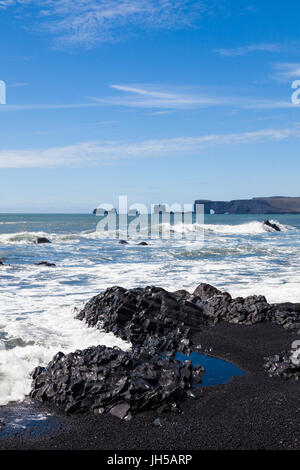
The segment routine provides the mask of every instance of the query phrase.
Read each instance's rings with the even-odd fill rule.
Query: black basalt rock
[[[269,321],[276,323],[288,329],[300,329],[300,304],[293,304],[289,303],[279,304],[269,304],[264,296],[249,296],[245,298],[240,297],[236,298],[232,298],[230,294],[226,292],[222,292],[214,287],[207,284],[201,283],[191,296],[184,296],[202,308],[204,315],[211,320],[212,324],[216,324],[220,321],[225,321],[231,323],[249,325],[262,322]]]
[[[192,294],[196,297],[198,297],[202,300],[208,300],[218,295],[221,295],[222,293],[220,290],[215,287],[205,283],[201,283],[195,290]]]
[[[281,326],[286,329],[291,330],[300,330],[300,303],[290,303],[286,302],[288,303],[273,304],[274,314],[273,321]]]
[[[66,412],[73,414],[92,411],[97,414],[110,411],[110,413],[122,419],[130,419],[131,415],[143,410],[156,409],[163,406],[165,409],[178,408],[178,404],[186,397],[186,393],[192,386],[194,378],[191,361],[186,361],[182,363],[178,361],[171,355],[152,355],[142,351],[125,352],[117,348],[108,348],[104,346],[97,346],[65,355],[59,352],[45,368],[37,367],[32,374],[33,380],[30,396],[35,399],[44,402],[54,403],[63,407]],[[204,372],[203,367],[197,371],[197,379],[201,378]]]
[[[230,294],[207,284],[200,284],[193,294],[183,290],[172,293],[158,287],[150,286],[143,288],[127,289],[115,286],[92,298],[77,315],[78,319],[84,321],[91,327],[96,327],[112,333],[132,344],[132,350],[128,352],[103,346],[97,346],[65,355],[59,352],[46,367],[39,367],[34,370],[31,397],[38,400],[62,406],[67,413],[93,412],[98,415],[107,412],[122,419],[128,420],[137,412],[150,409],[179,411],[178,404],[187,396],[191,395],[191,387],[200,384],[204,371],[201,366],[192,368],[190,360],[182,363],[173,358],[178,350],[188,355],[191,350],[191,331],[215,325],[219,321],[248,325],[267,321],[276,323],[286,328],[293,329],[300,326],[300,304],[269,304],[263,296],[255,296],[232,298]],[[291,354],[285,353],[266,360],[264,367],[269,375],[287,378],[300,376],[300,366],[293,362]]]
[[[274,231],[281,232],[281,231],[280,227],[276,224],[269,221],[270,220],[266,220],[262,223],[266,226],[273,229]]]
[[[54,267],[57,266],[53,263],[50,263],[45,261],[40,262],[36,263],[36,266],[43,266],[50,267]]]
[[[40,244],[51,243],[51,242],[48,238],[44,237],[38,237],[35,241],[34,243],[36,244]]]
[[[180,289],[182,290],[178,290],[174,292],[174,294],[179,296],[186,300],[189,300],[191,298],[191,294],[186,290],[184,289]]]
[[[106,290],[103,294],[98,295],[89,301],[78,315],[78,319],[86,321],[89,326],[102,328],[108,332],[112,332],[123,339],[130,341],[135,346],[149,348],[156,351],[173,351],[179,350],[188,352],[190,328],[198,328],[202,325],[208,324],[209,320],[203,313],[203,308],[161,288],[152,287],[128,289],[116,286]]]

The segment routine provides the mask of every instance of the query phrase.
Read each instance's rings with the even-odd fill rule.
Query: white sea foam
[[[45,237],[49,239],[54,243],[67,243],[80,242],[80,239],[98,240],[115,238],[117,237],[121,238],[127,235],[120,230],[113,231],[101,230],[87,230],[73,233],[51,233],[40,231],[25,231],[21,232],[0,234],[0,243],[5,244],[14,244],[18,243],[22,244],[33,243],[39,237]],[[167,223],[162,224],[162,228],[165,232],[184,233],[188,234],[192,232],[199,231],[228,235],[244,235],[259,234],[267,232],[274,232],[275,230],[267,226],[262,221],[253,221],[235,225],[205,224],[196,223],[192,224],[178,224],[174,225]],[[284,232],[289,230],[293,230],[295,227],[281,224],[277,221],[269,221],[279,226],[280,230]],[[148,228],[141,230],[140,236],[146,235]],[[152,227],[154,233],[158,230],[159,226]]]
[[[83,349],[93,345],[103,344],[111,347],[116,346],[126,349],[131,348],[129,344],[111,334],[92,328],[88,328],[86,324],[74,318],[74,312],[70,305],[81,305],[76,294],[72,295],[72,291],[63,286],[59,289],[54,278],[53,280],[49,280],[48,287],[41,281],[39,288],[21,292],[15,297],[13,290],[1,295],[1,332],[3,337],[0,343],[0,406],[12,401],[22,400],[29,393],[31,381],[30,374],[37,365],[46,365],[59,350],[66,353],[79,349]],[[18,343],[18,339],[22,339],[22,345],[7,349],[12,341]],[[41,297],[44,293],[45,297]]]

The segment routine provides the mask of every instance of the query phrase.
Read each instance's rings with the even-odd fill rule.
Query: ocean
[[[0,259],[4,264],[0,269],[0,405],[23,399],[30,389],[30,372],[38,365],[47,364],[58,351],[68,352],[100,344],[128,349],[131,345],[110,334],[91,329],[73,317],[86,301],[106,288],[115,285],[129,287],[155,285],[171,290],[184,289],[193,291],[201,281],[209,283],[236,296],[264,294],[269,302],[300,302],[300,215],[272,215],[271,219],[281,225],[281,232],[267,231],[263,224],[266,215],[206,215],[204,226],[195,225],[186,227],[187,231],[204,230],[204,241],[184,239],[148,239],[149,246],[137,246],[136,241],[129,241],[129,245],[121,245],[112,233],[99,233],[96,228],[99,219],[95,215],[53,214],[1,214],[0,219]],[[35,237],[48,237],[52,244],[34,244]],[[35,266],[40,261],[55,263],[56,267]]]

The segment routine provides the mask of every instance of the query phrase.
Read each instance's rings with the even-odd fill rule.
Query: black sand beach
[[[140,413],[127,423],[107,413],[101,416],[86,415],[69,417],[52,410],[52,425],[41,427],[38,432],[29,433],[24,430],[16,430],[5,434],[5,425],[0,432],[0,450],[7,450],[97,450],[204,450],[233,449],[237,450],[278,449],[300,449],[300,406],[299,383],[295,380],[287,380],[268,377],[263,368],[264,357],[290,349],[292,342],[297,338],[296,334],[285,330],[275,324],[265,323],[248,326],[221,323],[213,328],[206,329],[194,336],[194,343],[213,348],[211,354],[232,362],[246,372],[245,376],[233,378],[228,384],[200,388],[198,392],[199,399],[188,398],[182,405],[182,414],[167,412],[161,416],[162,427],[154,426],[153,421],[158,415],[157,411]],[[35,404],[31,406],[34,412],[45,411],[45,407]],[[3,410],[2,416],[8,415],[14,406],[6,406]]]

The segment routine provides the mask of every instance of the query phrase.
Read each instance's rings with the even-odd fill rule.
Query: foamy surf
[[[98,230],[90,230],[86,231],[80,231],[72,233],[58,233],[39,231],[25,231],[13,233],[0,234],[0,244],[33,244],[38,237],[45,237],[49,239],[54,243],[79,243],[81,239],[94,240],[113,239],[126,237],[126,233],[119,230]],[[191,224],[187,224],[177,223],[176,225],[165,223],[160,226],[155,224],[152,228],[153,238],[160,238],[158,232],[160,228],[166,233],[174,233],[175,235],[184,233],[188,234],[194,232],[200,231],[228,235],[249,235],[262,234],[266,232],[276,232],[273,228],[266,225],[261,221],[252,221],[247,223],[237,224],[201,224],[197,223]],[[283,232],[296,229],[292,226],[282,224],[276,220],[270,220],[271,224],[276,224],[280,229]],[[143,229],[136,236],[143,237],[148,237],[148,229]]]
[[[32,311],[32,315],[24,312],[23,317],[15,318],[8,313],[2,320],[1,328],[2,336],[0,343],[0,405],[4,405],[12,401],[20,401],[29,393],[31,384],[31,373],[37,365],[46,365],[59,350],[65,353],[101,344],[111,347],[117,346],[125,350],[129,349],[131,345],[116,337],[111,333],[106,333],[100,330],[88,328],[86,324],[74,318],[74,312],[69,307],[65,307],[57,302],[57,308],[55,308],[52,301],[44,311]],[[32,310],[41,306],[34,303],[34,299],[30,299]],[[21,337],[23,346],[10,347],[13,343],[17,344]]]

